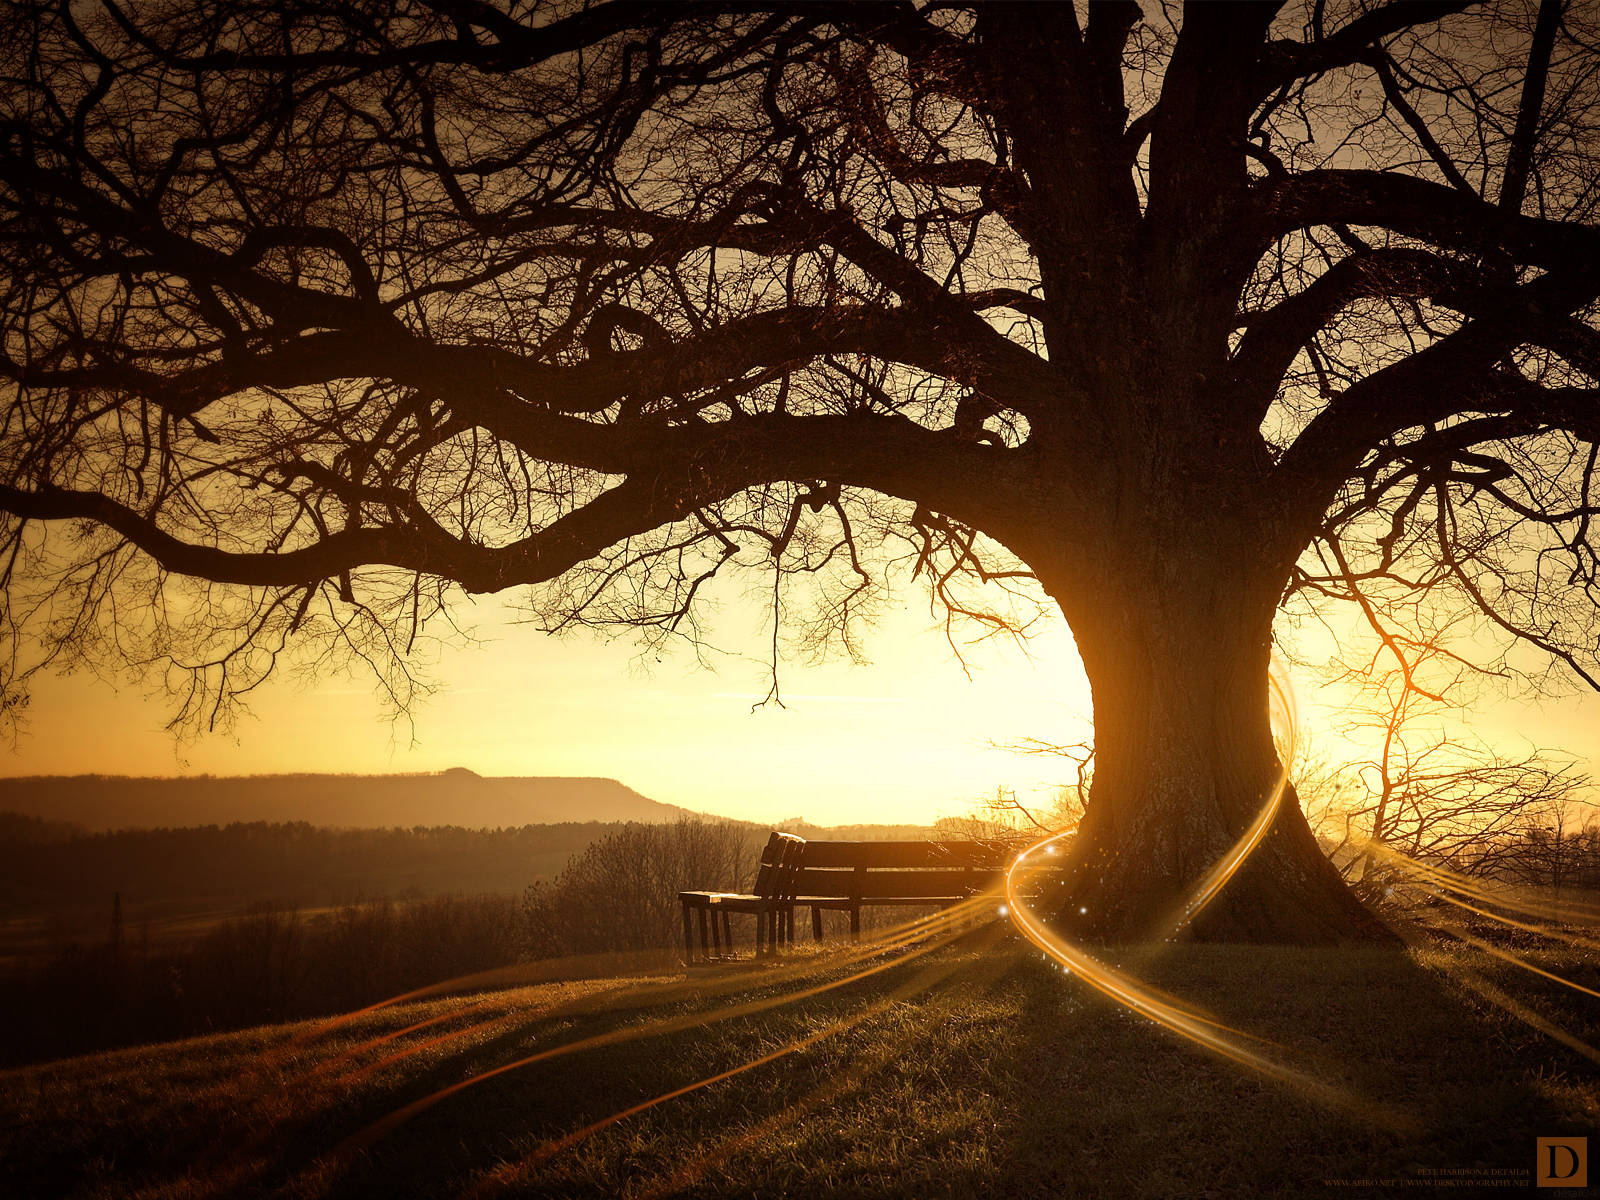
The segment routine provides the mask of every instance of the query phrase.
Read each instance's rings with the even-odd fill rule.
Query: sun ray
[[[937,963],[855,1012],[836,1019],[809,1034],[794,1038],[778,1049],[618,1111],[545,1144],[517,1162],[503,1165],[465,1193],[466,1200],[484,1200],[520,1184],[535,1167],[601,1130],[671,1100],[676,1099],[802,1051],[831,1036],[857,1026],[937,982],[954,970],[953,962]],[[906,953],[877,969],[903,965],[945,947],[968,935],[968,930],[959,930],[939,940]]]
[[[1005,874],[1005,896],[1011,920],[1025,937],[1062,967],[1114,1002],[1195,1044],[1262,1075],[1293,1086],[1321,1102],[1390,1129],[1414,1129],[1413,1119],[1352,1095],[1261,1054],[1228,1035],[1234,1031],[1182,1004],[1170,1001],[1135,976],[1109,965],[1054,931],[1029,907],[1022,887],[1038,869],[1037,856],[1050,853],[1070,833],[1054,833],[1021,850]],[[1257,818],[1218,862],[1202,877],[1182,903],[1174,932],[1188,924],[1227,884],[1260,842],[1275,816],[1285,788],[1294,735],[1293,703],[1287,686],[1275,676],[1269,681],[1272,693],[1282,707],[1287,735],[1280,749],[1280,777]]]
[[[1537,966],[1528,961],[1485,940],[1477,937],[1458,927],[1440,925],[1433,927],[1480,949],[1491,956],[1590,996],[1600,999],[1600,992]]]
[[[902,1052],[902,1045],[897,1042],[878,1045],[870,1056],[854,1061],[844,1070],[823,1079],[811,1093],[741,1132],[728,1136],[715,1146],[677,1169],[673,1174],[636,1196],[633,1200],[660,1200],[667,1196],[679,1194],[696,1184],[712,1166],[731,1157],[747,1147],[764,1141],[818,1106],[827,1103],[858,1086],[861,1081]],[[980,973],[966,977],[958,999],[967,1001],[973,988],[986,988],[1001,974],[1004,964],[990,957]],[[936,1012],[948,1010],[956,1000],[951,989],[945,989],[939,999]]]
[[[951,907],[927,922],[909,922],[914,928],[906,934],[854,957],[856,962],[870,954],[889,954],[893,957],[846,976],[792,992],[750,1000],[740,1004],[668,1018],[662,1018],[557,1045],[492,1068],[439,1089],[392,1112],[345,1139],[330,1154],[340,1161],[364,1150],[408,1120],[450,1096],[503,1074],[584,1050],[692,1029],[790,1004],[871,977],[905,960],[904,952],[941,925],[948,928],[972,913],[983,902],[980,896]]]

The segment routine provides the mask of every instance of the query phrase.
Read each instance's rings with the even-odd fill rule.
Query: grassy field
[[[1154,1028],[1059,974],[997,924],[907,961],[801,956],[775,972],[743,970],[554,983],[399,1004],[340,1021],[267,1028],[20,1069],[0,1075],[0,1195],[21,1197],[400,1196],[1217,1196],[1355,1194],[1482,1177],[1439,1172],[1532,1170],[1536,1136],[1600,1134],[1600,1069],[1583,1051],[1507,1012],[1507,1006],[1579,1043],[1600,1042],[1600,1003],[1475,947],[1343,952],[1203,946],[1178,948],[1148,968],[1147,978],[1256,1039],[1255,1046],[1333,1090],[1332,1099],[1258,1076]],[[1511,947],[1537,965],[1600,990],[1600,957],[1585,951]],[[615,1113],[754,1061],[758,1065],[605,1125]],[[457,1084],[586,1037],[598,1044]],[[818,986],[877,966],[883,969],[826,991]],[[1525,1189],[1527,1174],[1500,1177]]]

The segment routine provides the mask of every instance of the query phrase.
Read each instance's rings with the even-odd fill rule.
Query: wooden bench
[[[731,914],[748,913],[756,916],[756,957],[774,954],[779,944],[794,941],[794,909],[809,906],[814,939],[822,938],[822,914],[826,909],[847,912],[852,936],[860,938],[862,908],[874,906],[949,906],[998,885],[1011,858],[1026,842],[1012,839],[949,841],[810,841],[777,831],[768,838],[752,893],[680,891],[686,963],[705,962],[732,950]]]
[[[792,907],[810,906],[813,938],[821,940],[823,910],[847,911],[852,936],[859,938],[863,906],[932,906],[947,907],[1000,884],[1009,861],[1025,843],[1010,839],[989,840],[880,842],[808,841],[803,844]],[[792,940],[792,915],[788,924]]]
[[[756,917],[756,958],[775,953],[779,941],[792,941],[794,886],[799,872],[801,852],[806,842],[796,835],[773,832],[763,851],[752,893],[685,891],[678,894],[682,912],[686,963],[706,962],[732,949],[731,914],[748,912]],[[694,918],[698,916],[699,958],[694,953]]]

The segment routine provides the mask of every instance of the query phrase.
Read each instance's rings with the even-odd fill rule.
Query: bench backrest
[[[780,899],[792,898],[795,894],[795,881],[805,840],[795,835],[778,832],[773,832],[763,850],[755,882],[752,891],[755,895]]]
[[[975,894],[998,882],[1008,861],[1022,845],[1008,840],[982,841],[857,842],[827,841],[804,841],[795,886],[798,895],[849,899],[951,897]]]

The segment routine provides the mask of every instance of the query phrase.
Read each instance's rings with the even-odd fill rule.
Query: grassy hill
[[[85,775],[0,778],[0,810],[76,824],[94,830],[210,825],[237,822],[305,822],[324,827],[369,828],[453,825],[472,829],[568,822],[669,821],[691,815],[686,809],[653,801],[612,779],[548,777],[482,777],[462,767],[437,773],[365,776],[316,774],[170,778]]]
[[[1598,1073],[1593,1063],[1488,1001],[1494,994],[1589,1043],[1600,1037],[1600,1014],[1590,998],[1457,944],[1414,953],[1180,946],[1151,970],[1154,982],[1199,1005],[1345,1097],[1334,1106],[1189,1047],[1054,972],[995,924],[957,944],[821,993],[817,983],[861,970],[824,957],[791,959],[780,971],[594,978],[399,1004],[344,1020],[268,1028],[0,1073],[0,1195],[35,1196],[595,1196],[1294,1196],[1369,1192],[1337,1181],[1384,1180],[1426,1192],[1442,1172],[1530,1171],[1536,1136],[1595,1134]],[[1600,984],[1592,954],[1518,949],[1540,966]],[[644,1101],[766,1057],[767,1062],[575,1137],[583,1130]],[[512,1064],[587,1037],[601,1044],[520,1066]]]

